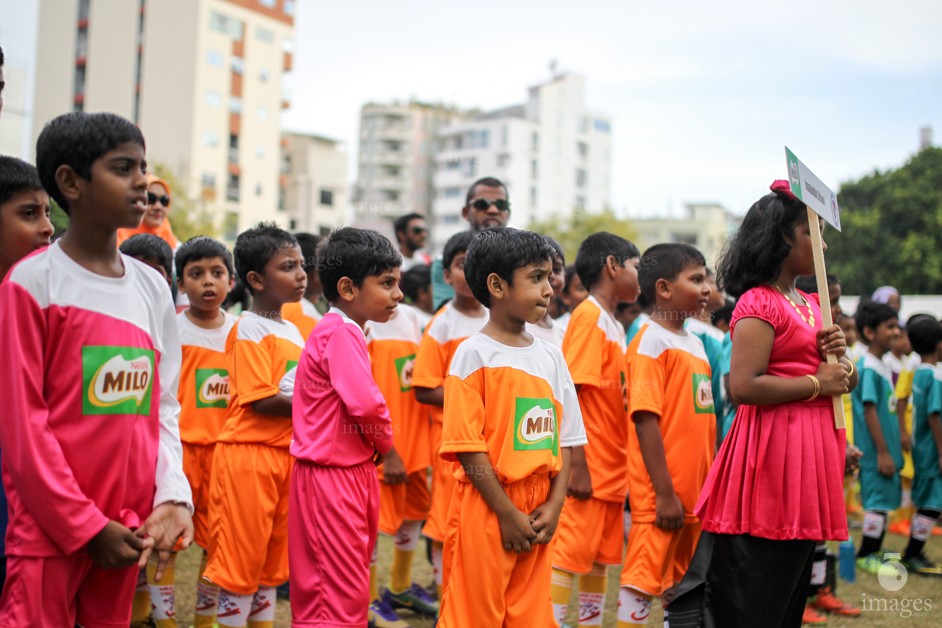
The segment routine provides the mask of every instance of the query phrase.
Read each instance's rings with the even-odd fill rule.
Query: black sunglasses
[[[429,230],[425,227],[420,227],[416,226],[411,228],[411,233],[415,235],[420,235],[427,232]]]
[[[472,208],[478,211],[486,211],[493,205],[501,212],[510,212],[510,205],[509,201],[502,199],[489,200],[487,199],[480,198],[473,201],[470,205]]]
[[[170,197],[167,195],[161,195],[159,196],[150,192],[147,192],[147,199],[149,205],[153,205],[159,200],[161,204],[165,207],[170,207]]]

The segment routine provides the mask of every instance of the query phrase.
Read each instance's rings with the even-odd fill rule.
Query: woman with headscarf
[[[132,236],[143,233],[156,235],[168,243],[174,251],[178,248],[179,243],[172,230],[168,216],[171,202],[170,186],[162,179],[152,174],[147,174],[147,209],[139,227],[131,229],[119,229],[117,233],[117,246]]]

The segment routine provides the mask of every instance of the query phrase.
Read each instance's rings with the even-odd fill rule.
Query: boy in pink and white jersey
[[[191,492],[183,472],[176,393],[181,358],[174,309],[165,281],[151,268],[117,252],[116,229],[137,227],[146,208],[144,138],[132,123],[112,114],[69,113],[56,118],[45,127],[37,143],[38,170],[45,189],[71,216],[70,228],[62,239],[18,263],[0,288],[0,340],[6,358],[0,366],[0,395],[7,413],[0,425],[4,482],[9,501],[8,576],[0,605],[0,625],[82,626],[87,627],[128,625],[137,572],[154,549],[160,552],[160,572],[178,537],[185,548],[192,540]]]
[[[376,232],[342,227],[318,251],[317,262],[325,296],[332,305],[308,338],[297,369],[293,410],[293,440],[290,451],[295,458],[290,488],[289,531],[292,620],[295,626],[366,626],[370,594],[369,563],[376,543],[379,520],[379,488],[375,465],[382,463],[393,442],[389,410],[372,374],[363,328],[367,321],[387,322],[403,297],[399,284],[401,258],[388,240]]]

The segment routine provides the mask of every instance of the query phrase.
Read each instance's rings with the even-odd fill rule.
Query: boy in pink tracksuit
[[[379,487],[374,465],[381,463],[392,444],[390,416],[383,397],[372,376],[363,327],[367,321],[387,322],[403,295],[398,286],[401,258],[387,239],[376,232],[346,227],[335,231],[319,250],[316,262],[326,297],[332,306],[308,338],[297,369],[293,410],[293,440],[290,450],[296,461],[292,474],[289,509],[289,556],[293,626],[343,626],[366,625],[369,602],[369,564],[377,538],[379,514]]]
[[[0,394],[5,412],[0,427],[4,484],[9,498],[8,575],[0,606],[0,626],[83,626],[87,628],[128,625],[137,572],[152,550],[159,550],[161,573],[174,543],[182,535],[184,548],[192,541],[191,492],[183,472],[176,394],[181,355],[173,305],[165,281],[151,268],[117,252],[116,229],[138,226],[147,204],[143,137],[133,123],[111,114],[70,113],[52,120],[37,141],[37,165],[44,188],[72,217],[65,237],[17,264],[0,288],[0,344],[5,350],[0,371]]]

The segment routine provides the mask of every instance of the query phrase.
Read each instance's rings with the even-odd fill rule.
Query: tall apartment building
[[[282,76],[291,69],[295,0],[40,0],[32,120],[33,142],[47,121],[69,110],[111,111],[138,123],[146,137],[148,161],[167,165],[215,219],[227,239],[258,220],[275,218],[279,192],[281,110],[289,104],[282,98]]]
[[[282,143],[281,192],[278,221],[292,231],[302,231],[327,236],[332,230],[346,223],[348,203],[348,157],[337,140],[316,135],[296,133],[284,133]]]
[[[608,116],[588,109],[585,103],[584,77],[569,73],[530,88],[527,101],[523,104],[492,111],[440,130],[434,182],[435,194],[431,214],[432,250],[440,250],[451,235],[466,227],[459,215],[468,187],[479,177],[495,176],[507,185],[511,203],[510,225],[525,229],[532,220],[555,214],[567,215],[577,207],[590,212],[600,211],[609,205],[611,182],[611,149],[610,120]]]
[[[354,192],[354,222],[359,226],[378,230],[392,236],[391,222],[396,216],[411,212],[429,214],[433,197],[433,181],[435,162],[435,137],[440,128],[465,118],[466,114],[452,107],[412,101],[404,104],[397,103],[385,104],[368,103],[361,108],[357,180]]]

